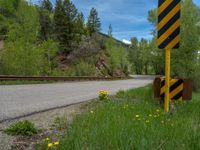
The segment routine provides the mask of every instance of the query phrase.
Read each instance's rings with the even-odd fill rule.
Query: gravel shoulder
[[[12,150],[16,149],[23,150],[34,150],[35,148],[35,143],[39,143],[44,139],[53,134],[59,136],[60,133],[57,130],[55,126],[55,119],[58,118],[66,119],[67,124],[70,124],[75,116],[82,113],[84,110],[85,112],[85,108],[89,103],[93,103],[88,101],[89,102],[84,102],[82,103],[69,106],[57,109],[51,110],[45,112],[39,113],[25,117],[22,118],[4,122],[0,124],[0,150]],[[18,121],[22,121],[24,120],[28,120],[34,123],[37,128],[44,130],[36,136],[30,137],[14,136],[10,136],[4,133],[3,130],[4,130],[10,125]]]

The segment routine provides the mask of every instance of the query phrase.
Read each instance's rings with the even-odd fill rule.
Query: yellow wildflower
[[[49,148],[53,146],[53,143],[48,143],[48,146]]]
[[[47,138],[44,140],[48,141],[51,139]]]
[[[54,145],[59,145],[59,141],[55,142],[54,141]]]

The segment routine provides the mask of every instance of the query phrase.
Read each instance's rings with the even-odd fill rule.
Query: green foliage
[[[194,76],[195,66],[197,61],[198,51],[200,48],[199,41],[200,43],[199,35],[197,31],[198,28],[196,24],[199,21],[197,17],[197,12],[195,8],[196,8],[194,4],[191,0],[185,0],[183,4],[182,12],[181,25],[181,43],[180,48],[172,51],[172,74],[183,78],[189,78],[192,76]]]
[[[48,40],[48,39],[53,37],[52,34],[53,22],[51,18],[51,10],[48,5],[46,6],[43,4],[41,8],[39,8],[39,16],[40,28],[40,32],[39,36],[41,40]],[[48,8],[45,8],[46,7]]]
[[[60,51],[67,51],[67,47],[68,48],[65,44],[67,42],[65,38],[66,37],[67,37],[68,30],[67,26],[67,22],[65,14],[65,12],[62,0],[56,0],[56,3],[54,17],[54,32],[55,36],[57,39],[59,43],[59,47]]]
[[[195,92],[193,101],[189,103],[184,102],[175,104],[173,110],[170,115],[166,115],[160,107],[160,105],[152,99],[151,95],[152,91],[152,87],[149,86],[142,88],[127,91],[123,97],[124,98],[114,98],[106,103],[98,103],[89,109],[89,111],[77,117],[72,124],[67,130],[67,134],[61,138],[60,144],[57,149],[61,150],[68,149],[78,150],[83,149],[109,149],[113,150],[120,149],[163,149],[170,150],[175,148],[182,150],[195,150],[200,148],[200,121],[199,117],[200,113],[199,109],[200,105],[199,98],[200,94]],[[188,117],[189,113],[192,117]]]
[[[84,18],[81,12],[80,14],[79,14],[74,4],[69,0],[64,0],[64,2],[60,1],[62,0],[57,0],[56,3],[54,18],[55,30],[55,34],[57,39],[59,43],[61,52],[63,52],[68,55],[70,53],[76,48],[77,48],[78,43],[81,41],[82,37],[85,33],[84,24]]]
[[[95,76],[96,74],[96,69],[94,65],[84,61],[83,60],[79,60],[79,62],[78,63],[71,66],[70,67],[70,68],[64,71],[58,70],[59,69],[53,70],[53,72],[52,74],[55,76]]]
[[[134,36],[131,40],[131,48],[129,50],[129,58],[130,62],[132,62],[134,69],[135,73],[138,74],[143,74],[144,71],[146,75],[147,73],[148,75],[148,71],[150,62],[150,55],[149,44],[147,40],[143,39],[140,40],[142,41],[137,41],[139,40],[135,37]]]
[[[42,60],[40,65],[41,69],[40,74],[47,75],[51,75],[53,68],[55,68],[57,65],[56,58],[58,50],[58,43],[57,43],[54,41],[50,39],[48,40],[43,42],[38,48],[38,50],[42,52],[41,54],[43,58],[43,60]]]
[[[200,31],[200,26],[199,28],[198,24],[200,21],[200,8],[194,4],[192,0],[186,0],[182,2],[181,23],[181,34],[180,32],[181,39],[180,48],[178,49],[171,50],[171,75],[174,76],[182,78],[188,78],[193,79],[194,86],[194,90],[200,87],[198,83],[199,79],[199,75],[198,71],[200,67],[199,68],[198,59],[198,51],[200,48]],[[154,70],[156,74],[164,74],[164,50],[161,50],[157,48],[156,38],[157,38],[156,32],[157,16],[157,11],[152,9],[149,13],[148,19],[155,27],[152,33],[154,37],[150,43],[150,49],[152,52],[152,60],[151,60]]]
[[[0,40],[5,38],[6,35],[8,31],[8,27],[12,22],[16,22],[16,15],[15,15],[20,2],[20,0],[0,0]]]
[[[77,64],[76,64],[74,69],[75,71],[75,76],[95,76],[96,72],[96,70],[95,66],[86,62],[82,61],[81,61]]]
[[[110,75],[113,76],[117,73],[116,72],[118,69],[123,71],[125,73],[129,72],[128,71],[128,66],[129,64],[127,60],[127,53],[126,49],[119,44],[115,43],[115,41],[111,38],[106,41],[106,52],[108,56],[109,72]]]
[[[96,32],[99,32],[101,28],[101,24],[100,19],[98,16],[98,13],[96,9],[94,8],[93,7],[90,11],[89,18],[88,16],[87,28],[90,35],[91,35]]]
[[[8,36],[5,42],[5,47],[1,53],[0,54],[0,63],[2,66],[0,72],[2,74],[25,75],[34,75],[47,74],[51,72],[51,68],[53,64],[52,62],[54,57],[55,57],[57,51],[57,47],[56,43],[51,40],[44,41],[41,45],[37,46],[35,44],[37,40],[38,35],[39,25],[38,17],[36,8],[32,6],[29,6],[27,2],[23,1],[22,0],[17,11],[16,16],[17,16],[19,21],[18,23],[14,23],[9,26],[9,29]]]
[[[53,7],[51,1],[49,0],[43,0],[41,4],[41,8],[44,9],[45,9],[49,12],[52,12],[53,11]]]
[[[5,130],[6,133],[10,135],[18,135],[27,136],[31,136],[38,133],[38,129],[35,128],[34,124],[29,121],[25,120],[26,121],[20,121],[15,123],[11,125],[10,126],[10,127]]]
[[[38,27],[39,27],[38,22],[38,18],[35,7],[28,6],[28,3],[24,1],[21,1],[17,12],[16,15],[18,17],[19,23],[15,23],[9,26],[8,38],[5,42],[5,48],[2,52],[1,57],[1,61],[3,65],[1,72],[1,73],[6,74],[18,74],[25,75],[32,74],[37,74],[37,71],[40,66],[40,61],[42,60],[41,56],[41,52],[37,50],[33,44],[35,42],[36,42]]]

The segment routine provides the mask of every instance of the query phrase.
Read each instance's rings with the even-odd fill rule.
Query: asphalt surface
[[[101,90],[108,90],[110,94],[114,94],[121,89],[126,90],[128,89],[141,87],[153,82],[152,77],[141,77],[141,76],[134,79],[125,80],[111,81],[101,81],[79,82],[58,83],[52,84],[48,84],[26,85],[14,85],[0,86],[0,122],[7,120],[25,116],[28,115],[39,112],[69,105],[86,101],[93,99],[98,97],[98,92]]]

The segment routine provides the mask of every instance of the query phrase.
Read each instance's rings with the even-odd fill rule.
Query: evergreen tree
[[[86,32],[85,30],[84,17],[83,13],[78,13],[77,20],[76,18],[75,30],[76,36],[75,34],[75,39],[78,43],[81,42],[83,34],[84,36]]]
[[[52,20],[50,16],[52,11],[52,5],[50,1],[48,0],[43,0],[41,6],[39,10],[39,14],[40,28],[40,35],[39,35],[41,40],[46,40],[52,37],[52,31],[53,25]]]
[[[111,38],[112,36],[112,25],[110,24],[109,27],[108,34]]]
[[[75,42],[76,36],[76,21],[78,13],[76,8],[74,4],[69,0],[64,0],[63,6],[66,18],[67,30],[65,30],[66,34],[65,41],[66,39],[67,53],[70,53],[73,49],[76,43],[75,44],[76,40]]]
[[[98,13],[96,9],[94,8],[92,8],[90,12],[90,14],[88,18],[87,27],[89,34],[91,35],[96,32],[99,32],[101,27],[100,17],[99,19],[98,14]]]
[[[43,0],[41,6],[42,9],[45,9],[49,11],[50,12],[54,11],[53,10],[53,7],[51,2],[49,1],[51,0]]]
[[[68,32],[68,22],[65,14],[65,10],[64,9],[62,0],[56,0],[56,3],[54,17],[54,30],[55,36],[58,42],[59,42],[59,46],[60,52],[63,51],[63,52],[67,52],[68,48],[66,44],[68,41],[67,42]]]

